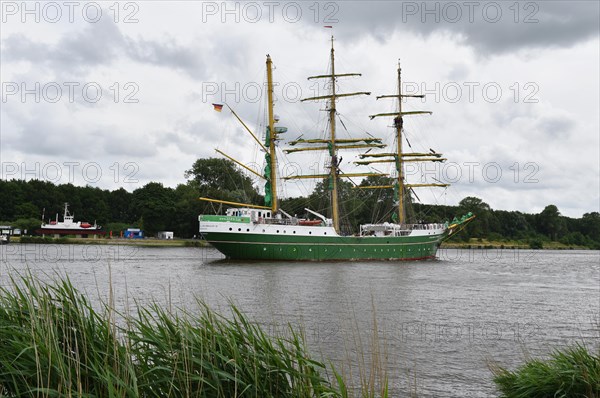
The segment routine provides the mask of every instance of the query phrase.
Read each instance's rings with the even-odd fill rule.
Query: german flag
[[[213,105],[215,111],[220,112],[222,111],[223,105],[224,104],[220,104],[215,103],[211,104]]]

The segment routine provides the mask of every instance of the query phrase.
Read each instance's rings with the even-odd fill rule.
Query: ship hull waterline
[[[234,234],[223,232],[203,232],[202,237],[229,259],[272,261],[364,261],[368,260],[411,261],[430,259],[435,258],[438,247],[447,234],[410,237],[406,236],[398,237],[389,236],[382,237],[334,236],[330,237],[266,235],[256,234]]]

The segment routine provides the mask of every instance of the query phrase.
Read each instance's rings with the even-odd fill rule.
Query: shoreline
[[[149,247],[210,247],[210,244],[203,240],[193,239],[180,239],[166,240],[150,238],[141,239],[105,238],[59,238],[23,237],[26,242],[21,242],[22,237],[12,237],[10,243],[67,244],[92,245],[113,245],[126,246]],[[516,241],[494,241],[471,239],[471,242],[444,242],[440,245],[440,249],[480,249],[532,250],[528,243]],[[573,245],[568,246],[558,242],[544,242],[544,248],[535,250],[593,250],[587,247]]]
[[[59,244],[95,245],[113,245],[126,246],[149,247],[209,247],[208,243],[204,241],[195,239],[171,239],[167,240],[150,238],[138,239],[112,238],[55,238],[29,237],[11,237],[11,243]]]
[[[554,241],[548,242],[543,242],[543,247],[538,249],[531,249],[529,242],[517,241],[492,241],[485,239],[479,240],[475,238],[471,238],[469,242],[443,242],[440,246],[441,249],[494,249],[521,250],[593,250],[586,246],[570,245],[566,245],[562,243]]]

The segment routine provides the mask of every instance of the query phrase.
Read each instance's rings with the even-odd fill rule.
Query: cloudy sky
[[[266,53],[271,55],[274,65],[276,112],[289,130],[280,146],[285,149],[287,140],[324,136],[326,127],[325,103],[300,103],[300,98],[324,94],[325,87],[305,78],[329,70],[330,35],[335,35],[336,73],[362,72],[362,77],[339,78],[340,92],[369,91],[373,95],[340,100],[338,132],[341,137],[372,135],[392,142],[391,120],[369,120],[368,114],[394,111],[393,100],[375,100],[375,95],[392,94],[396,88],[396,68],[401,61],[404,91],[427,93],[426,100],[407,100],[404,110],[432,110],[433,116],[415,116],[405,121],[406,135],[414,151],[434,149],[449,159],[444,166],[410,166],[406,171],[410,182],[439,180],[454,183],[448,190],[419,189],[418,196],[425,203],[455,204],[466,196],[478,196],[494,208],[539,213],[547,204],[555,204],[563,214],[574,217],[599,209],[600,195],[599,6],[597,1],[467,2],[350,1],[326,2],[163,2],[159,1],[103,2],[3,2],[2,6],[0,70],[2,85],[0,144],[1,178],[34,178],[114,189],[122,187],[130,191],[154,180],[173,187],[185,181],[184,174],[197,158],[215,156],[215,147],[256,168],[262,167],[262,154],[229,111],[215,112],[211,103],[228,103],[258,135],[263,135],[265,120],[264,86]],[[325,154],[281,155],[280,174],[322,172]],[[312,191],[311,182],[287,184],[282,195],[294,196]],[[358,152],[343,153],[343,169],[351,172]],[[370,171],[390,171],[384,165]]]

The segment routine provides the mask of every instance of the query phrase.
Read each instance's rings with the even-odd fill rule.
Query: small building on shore
[[[11,226],[2,225],[4,226],[0,226],[0,244],[9,243],[10,241],[10,237],[14,235],[14,228]]]
[[[157,234],[157,238],[160,239],[166,240],[170,240],[174,239],[174,232],[170,231],[159,231]]]
[[[128,229],[124,231],[123,236],[124,238],[131,239],[143,239],[144,237],[144,233],[141,229],[137,228],[128,228]]]

